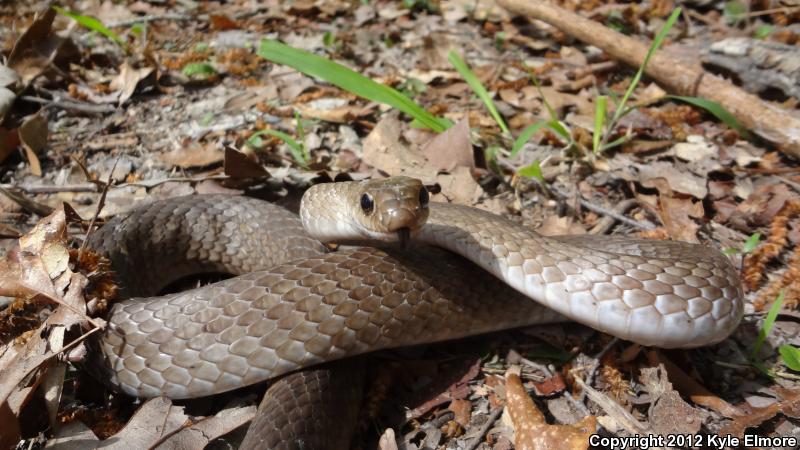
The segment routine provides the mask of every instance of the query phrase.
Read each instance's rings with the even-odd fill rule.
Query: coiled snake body
[[[647,241],[604,236],[543,237],[514,222],[474,208],[429,202],[421,182],[407,178],[317,185],[305,192],[300,217],[313,238],[305,232],[296,216],[276,206],[258,200],[217,195],[184,197],[154,203],[112,220],[91,237],[90,245],[110,256],[126,295],[150,296],[177,278],[201,272],[219,272],[243,275],[178,294],[124,301],[115,306],[92,365],[113,385],[134,396],[184,398],[208,395],[266,380],[297,369],[379,349],[432,342],[527,325],[570,319],[630,341],[662,347],[694,347],[719,342],[732,332],[742,316],[743,300],[737,272],[723,254],[706,247],[679,242]],[[327,253],[319,241],[360,241],[366,239],[382,241],[411,240],[410,250],[359,248]],[[446,251],[417,245],[421,242],[445,248],[474,262],[475,266]]]

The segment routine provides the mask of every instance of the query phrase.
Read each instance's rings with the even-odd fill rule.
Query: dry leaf
[[[109,87],[114,90],[119,92],[118,106],[124,104],[133,94],[139,82],[148,77],[154,70],[152,67],[134,68],[125,60],[120,68],[118,76],[111,81]]]
[[[747,428],[760,426],[763,422],[772,419],[777,413],[782,413],[790,417],[797,417],[800,410],[800,390],[774,389],[781,397],[780,401],[764,408],[750,408],[747,414],[735,417],[733,421],[720,429],[718,433],[720,436],[731,435],[742,438]]]
[[[8,58],[7,66],[15,70],[19,75],[22,81],[21,91],[30,84],[32,80],[48,69],[62,47],[67,40],[52,33],[51,27],[56,14],[55,10],[51,8],[49,2],[44,4],[44,10],[38,12],[30,26],[17,40]]]
[[[183,168],[200,168],[210,166],[222,162],[225,157],[225,153],[219,149],[216,142],[207,142],[203,143],[194,142],[181,146],[167,153],[158,154],[159,159],[170,164]]]
[[[468,119],[464,118],[444,132],[437,135],[430,141],[422,147],[421,152],[434,167],[440,170],[451,171],[457,167],[466,167],[473,170],[475,167],[473,148],[470,139],[470,131]]]
[[[596,432],[596,417],[588,416],[573,425],[551,425],[547,423],[543,414],[538,409],[526,391],[518,375],[510,369],[506,376],[506,405],[515,429],[515,446],[516,450],[573,449],[587,449],[589,445],[589,437]]]
[[[103,449],[123,450],[135,448],[139,449],[152,448],[161,443],[164,437],[191,426],[191,422],[181,406],[174,406],[169,399],[162,397],[156,397],[145,402],[136,412],[121,431],[106,441],[112,443]]]
[[[677,392],[672,389],[672,385],[667,378],[667,372],[662,364],[658,367],[645,368],[641,370],[641,380],[651,397],[651,404],[649,416],[653,431],[663,436],[670,434],[695,435],[699,431],[703,423],[703,414],[686,403]]]
[[[12,129],[10,130],[0,127],[0,164],[16,149],[19,144],[19,134],[17,129]]]
[[[18,130],[19,138],[20,142],[25,150],[27,158],[30,164],[32,173],[37,176],[42,176],[41,166],[37,154],[43,151],[47,147],[48,133],[48,124],[41,112],[27,117],[23,121]]]
[[[469,400],[461,399],[454,399],[447,408],[455,414],[455,420],[460,426],[465,428],[469,423],[471,415],[472,405]]]
[[[689,398],[693,403],[713,410],[729,418],[743,414],[740,410],[726,401],[709,391],[697,381],[692,378],[665,356],[654,351],[650,351],[646,354],[651,365],[662,364],[666,368],[670,379],[675,386],[681,393]]]
[[[45,448],[57,450],[83,450],[89,448],[96,448],[99,440],[92,430],[79,421],[73,421],[56,429],[55,436],[47,441]]]
[[[213,416],[204,418],[181,430],[159,445],[158,448],[163,450],[174,449],[200,449],[205,448],[212,441],[251,421],[255,415],[257,408],[254,404],[249,406],[240,406],[223,409]]]
[[[249,178],[268,177],[269,174],[262,166],[242,152],[229,147],[225,149],[224,160],[224,173],[233,178]]]
[[[402,143],[400,137],[401,124],[396,114],[386,114],[363,141],[363,154],[362,158],[364,162],[392,176],[404,175],[420,179],[426,184],[434,184],[436,177],[437,171],[420,152]]]
[[[363,106],[349,104],[347,100],[343,99],[319,98],[305,104],[296,104],[295,107],[303,117],[307,117],[316,118],[324,121],[343,124],[350,123],[372,113],[377,105],[375,104],[370,104]]]
[[[537,232],[545,236],[574,235],[586,234],[586,230],[581,223],[576,221],[570,217],[559,217],[554,215],[546,217],[541,226],[537,230]]]
[[[379,450],[398,450],[397,444],[394,431],[392,428],[387,428],[379,440],[378,446]]]

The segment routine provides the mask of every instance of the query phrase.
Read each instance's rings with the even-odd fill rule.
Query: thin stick
[[[48,107],[55,107],[67,110],[91,114],[100,114],[109,113],[115,111],[116,107],[109,105],[99,105],[68,100],[61,98],[54,98],[53,100],[49,100],[38,97],[30,96],[21,96],[21,100],[42,104]]]
[[[581,206],[596,213],[611,217],[618,221],[626,224],[632,227],[643,230],[648,231],[654,230],[656,227],[648,222],[638,222],[614,211],[595,204],[583,199],[580,195],[576,196]],[[568,200],[572,197],[551,186],[550,190],[564,200]]]
[[[139,17],[132,19],[117,21],[106,25],[110,28],[126,27],[142,23],[149,23],[149,22],[165,20],[170,21],[181,21],[200,20],[200,18],[190,16],[181,14],[168,14],[156,15],[151,15]]]
[[[498,418],[502,412],[505,407],[501,406],[492,411],[487,421],[480,428],[475,440],[469,445],[465,447],[465,450],[474,450],[483,442],[483,438],[494,423]]]

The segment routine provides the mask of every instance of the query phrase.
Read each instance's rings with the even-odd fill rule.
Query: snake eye
[[[422,187],[420,190],[419,195],[419,203],[421,206],[425,206],[428,204],[429,200],[429,194],[426,188]]]
[[[372,197],[368,194],[364,193],[361,197],[360,202],[361,207],[364,212],[368,214],[372,212],[374,207],[374,203]]]

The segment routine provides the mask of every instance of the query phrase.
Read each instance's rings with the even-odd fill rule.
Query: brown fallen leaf
[[[387,428],[381,436],[379,440],[378,446],[379,450],[398,450],[397,442],[393,428]]]
[[[213,440],[228,433],[252,420],[256,413],[256,405],[231,407],[224,409],[212,416],[201,419],[171,436],[166,440],[158,445],[159,449],[167,450],[171,449],[178,450],[183,449],[204,448]]]
[[[641,370],[641,380],[651,397],[649,417],[653,431],[663,436],[671,434],[692,435],[698,433],[704,421],[703,413],[687,404],[681,397],[679,393],[672,389],[672,385],[667,378],[667,372],[663,365],[656,367],[645,368]]]
[[[214,30],[218,30],[222,31],[226,30],[237,29],[241,27],[237,22],[225,15],[217,14],[211,14],[209,18],[211,22],[211,28]]]
[[[711,392],[690,376],[663,354],[652,350],[647,352],[647,357],[650,364],[655,366],[661,363],[667,371],[670,379],[675,388],[691,400],[694,404],[706,407],[715,411],[726,417],[731,418],[743,414],[743,412],[726,401]]]
[[[2,433],[0,433],[0,448],[14,448],[19,441],[20,435],[21,434],[20,425],[17,417],[9,406],[7,402],[0,402],[0,421],[3,425]]]
[[[421,148],[421,152],[432,165],[438,169],[450,172],[457,167],[466,167],[470,169],[475,169],[474,153],[470,137],[469,121],[466,118],[461,120],[444,132],[437,135],[430,141]]]
[[[156,397],[145,402],[136,412],[121,431],[106,441],[111,443],[105,449],[121,450],[135,448],[153,448],[162,443],[165,437],[192,426],[192,420],[185,414],[183,406],[174,406],[169,399],[162,397]]]
[[[112,90],[119,91],[118,106],[124,104],[133,94],[138,84],[150,75],[154,71],[153,67],[134,68],[126,60],[120,67],[118,76],[110,82],[109,86]]]
[[[348,104],[345,100],[343,105],[326,107],[324,100],[329,100],[331,99],[321,98],[307,104],[295,104],[296,108],[303,117],[309,117],[335,123],[350,123],[372,113],[377,105],[373,104],[363,105],[354,105]]]
[[[545,236],[553,236],[579,234],[586,234],[586,230],[581,223],[570,217],[560,217],[553,215],[545,218],[541,226],[537,228],[537,232]]]
[[[480,368],[480,359],[473,361],[466,361],[451,367],[445,367],[443,372],[437,373],[437,381],[421,392],[419,402],[411,403],[419,405],[405,413],[408,420],[418,418],[430,411],[434,408],[457,399],[461,399],[465,398],[471,393],[467,383],[473,379],[478,375]]]
[[[658,201],[658,214],[671,239],[686,242],[699,243],[696,232],[700,227],[694,219],[701,219],[706,215],[701,201],[694,201],[691,197],[681,196],[674,193],[669,182],[663,178],[652,178],[643,183],[643,185],[656,188],[659,192]]]
[[[249,178],[268,177],[270,174],[260,164],[243,152],[226,146],[224,157],[224,173],[233,178]]]
[[[364,162],[392,176],[404,175],[420,179],[424,184],[435,184],[437,169],[429,163],[423,154],[417,150],[404,144],[400,138],[401,124],[396,114],[386,114],[364,140],[362,158]]]
[[[742,438],[747,428],[756,427],[760,425],[764,422],[773,418],[777,414],[782,413],[790,417],[797,418],[800,413],[800,390],[795,390],[783,389],[778,387],[773,390],[781,396],[780,401],[763,408],[746,408],[746,413],[740,416],[734,417],[732,422],[722,427],[718,433],[721,437],[728,434]]]
[[[512,367],[506,374],[506,405],[515,429],[515,448],[519,450],[536,449],[587,449],[589,445],[589,438],[596,430],[596,417],[588,416],[573,425],[551,425],[547,423],[543,414],[538,409],[526,391],[519,376]]]
[[[163,161],[182,168],[198,168],[205,167],[222,162],[225,157],[225,153],[219,149],[216,142],[193,142],[186,145],[183,145],[167,153],[158,154],[158,158]]]
[[[20,142],[18,131],[17,129],[8,129],[0,127],[0,164],[10,155],[15,151]]]
[[[37,155],[45,149],[47,145],[48,135],[48,125],[47,120],[40,112],[25,118],[20,126],[18,130],[19,136],[19,140],[25,150],[28,161],[31,167],[31,172],[37,176],[42,176],[41,165]]]
[[[7,66],[15,70],[21,78],[22,84],[20,92],[42,73],[50,68],[50,65],[68,40],[53,33],[51,27],[56,14],[55,10],[51,8],[49,2],[44,4],[43,9],[36,13],[33,21],[29,27],[16,41],[7,62]]]
[[[455,414],[454,420],[462,427],[465,428],[469,423],[471,415],[472,405],[470,401],[465,399],[454,399],[447,408]]]
[[[46,449],[61,450],[81,450],[89,448],[97,448],[97,445],[100,441],[97,436],[93,433],[91,429],[78,420],[67,424],[56,429],[54,437],[48,440],[45,446]]]

